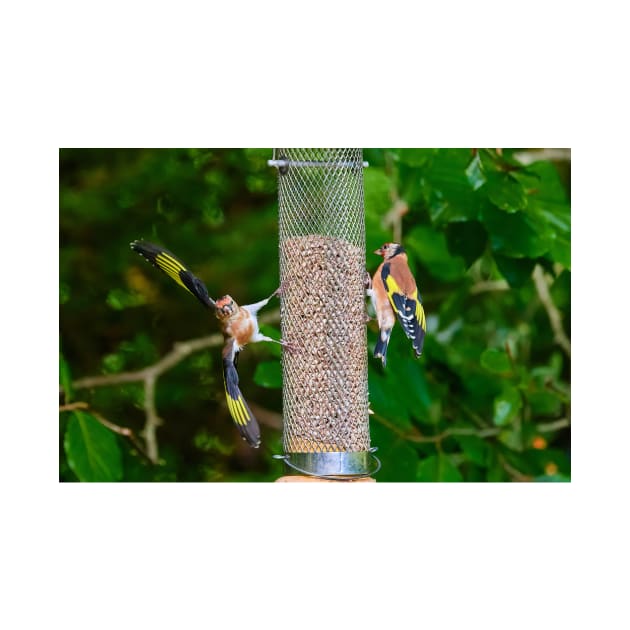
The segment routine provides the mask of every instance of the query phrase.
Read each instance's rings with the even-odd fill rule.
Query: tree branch
[[[60,412],[66,411],[70,411],[80,409],[88,409],[89,407],[88,403],[84,402],[77,402],[73,403],[70,403],[58,406]]]
[[[537,151],[527,151],[517,152],[513,154],[514,158],[526,167],[534,162],[543,160],[571,162],[571,148],[560,148],[556,149],[552,148],[545,148]]]
[[[456,427],[447,429],[438,434],[432,435],[424,435],[415,430],[411,432],[405,432],[392,423],[375,412],[372,416],[380,423],[405,440],[416,443],[440,443],[449,436],[464,435],[473,435],[482,438],[498,435],[502,429],[501,427],[490,427],[478,429],[471,427]]]
[[[407,432],[402,430],[394,424],[382,417],[379,413],[371,414],[377,421],[397,435],[407,441],[415,443],[434,443],[438,444],[448,437],[453,436],[475,436],[481,438],[494,437],[499,435],[503,431],[505,427],[501,427],[489,426],[477,429],[473,427],[455,427],[447,429],[438,434],[432,435],[423,435],[417,431]],[[568,418],[562,418],[552,422],[535,424],[536,431],[541,433],[546,432],[550,432],[571,426]]]
[[[523,482],[527,482],[532,481],[532,477],[524,474],[520,471],[507,462],[504,456],[500,454],[499,457],[499,461],[504,470],[511,476],[514,481]]]
[[[554,334],[554,340],[564,351],[570,360],[571,354],[571,348],[570,341],[564,331],[562,324],[562,316],[552,299],[549,289],[549,285],[546,279],[541,265],[536,265],[532,275],[538,296],[546,311]]]
[[[498,291],[505,291],[510,289],[509,283],[503,279],[497,280],[482,280],[475,283],[470,289],[470,294],[477,294],[485,292]]]
[[[550,432],[564,428],[569,427],[570,425],[570,420],[567,418],[560,418],[560,419],[553,421],[545,423],[539,423],[536,427],[537,431],[541,433]]]

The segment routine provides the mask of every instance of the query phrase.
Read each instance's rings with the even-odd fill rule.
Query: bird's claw
[[[364,282],[364,287],[367,291],[368,290],[372,288],[372,278],[367,270],[365,271]]]
[[[294,342],[290,342],[282,340],[281,344],[286,351],[291,354],[295,353],[297,351],[298,347]]]
[[[272,295],[272,297],[281,297],[285,294],[288,283],[288,282],[285,278],[280,284],[276,290]]]

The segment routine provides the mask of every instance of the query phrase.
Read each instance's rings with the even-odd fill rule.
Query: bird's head
[[[374,253],[381,256],[386,260],[387,260],[400,253],[404,253],[404,248],[400,244],[396,243],[385,243],[382,247],[375,251]]]
[[[226,295],[216,300],[216,317],[220,320],[228,319],[236,313],[238,309],[238,306],[231,296]]]

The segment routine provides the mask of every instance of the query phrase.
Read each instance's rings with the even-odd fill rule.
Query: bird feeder
[[[281,319],[282,337],[291,346],[283,351],[283,455],[278,456],[289,468],[302,474],[335,479],[348,479],[371,476],[380,465],[370,446],[368,405],[367,352],[365,294],[365,228],[362,149],[275,149],[270,165],[278,168],[280,277],[283,288],[281,300]]]

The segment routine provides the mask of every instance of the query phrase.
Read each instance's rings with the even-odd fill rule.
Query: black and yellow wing
[[[390,265],[386,263],[383,266],[381,274],[390,302],[398,320],[402,327],[407,337],[411,340],[416,356],[420,356],[422,352],[426,330],[426,317],[422,303],[416,287],[408,295],[403,291],[390,272]]]
[[[238,355],[234,339],[229,339],[226,343],[223,350],[223,370],[224,384],[227,404],[231,416],[242,438],[251,446],[255,448],[259,447],[261,442],[260,429],[257,421],[247,404],[238,386],[239,380],[235,365],[236,359]]]
[[[215,302],[209,295],[206,286],[196,277],[192,274],[180,260],[167,250],[161,247],[145,241],[137,240],[130,244],[131,248],[142,256],[152,264],[170,277],[193,295],[205,306],[211,308],[215,308]]]

